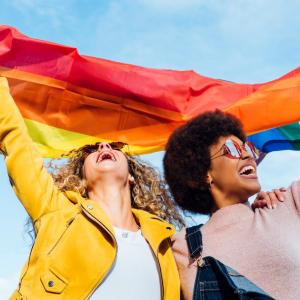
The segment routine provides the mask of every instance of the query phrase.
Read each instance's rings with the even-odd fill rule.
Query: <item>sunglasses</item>
[[[256,160],[257,160],[259,156],[259,152],[251,142],[247,141],[242,145],[239,144],[235,141],[231,139],[227,139],[219,151],[212,156],[211,155],[211,160],[223,156],[225,156],[232,159],[240,159],[242,156],[242,150],[246,151],[249,156]],[[221,151],[223,151],[222,154],[217,154]]]
[[[100,143],[99,141],[98,143],[90,145],[87,145],[82,148],[82,151],[86,154],[90,154],[95,152],[98,151]],[[110,142],[112,143],[108,143],[112,149],[113,150],[123,151],[121,150],[128,144],[121,142]]]

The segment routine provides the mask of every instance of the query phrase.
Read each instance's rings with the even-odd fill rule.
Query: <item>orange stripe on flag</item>
[[[130,144],[136,153],[140,153],[162,149],[171,133],[180,125],[200,113],[217,108],[231,112],[241,119],[247,132],[252,133],[300,120],[299,88],[300,84],[300,68],[293,71],[274,81],[262,84],[239,84],[202,76],[192,71],[180,71],[152,69],[80,55],[75,48],[30,38],[7,26],[0,26],[0,74],[8,78],[12,94],[27,124],[30,133],[43,150],[43,155],[53,155],[72,146],[80,146],[87,141],[101,140],[105,139],[124,142]]]

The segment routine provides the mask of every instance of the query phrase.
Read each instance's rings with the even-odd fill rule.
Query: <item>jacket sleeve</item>
[[[67,200],[63,195],[54,184],[53,179],[44,166],[42,158],[35,147],[28,133],[22,117],[13,99],[10,94],[8,83],[6,78],[0,77],[0,148],[5,157],[8,175],[12,186],[17,196],[34,222],[46,213],[59,209],[63,202]]]

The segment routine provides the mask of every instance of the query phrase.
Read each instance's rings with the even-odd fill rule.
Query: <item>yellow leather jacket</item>
[[[36,233],[36,239],[31,250],[29,258],[22,271],[18,288],[9,299],[28,299],[32,300],[53,299],[88,299],[108,274],[115,260],[117,248],[112,226],[108,218],[97,203],[92,200],[83,198],[80,194],[71,191],[61,192],[54,184],[51,176],[43,166],[43,161],[34,146],[18,109],[9,93],[8,84],[6,78],[0,78],[0,132],[1,150],[5,156],[8,173],[13,189],[33,221]],[[170,236],[176,231],[173,227],[159,218],[144,211],[133,209],[133,213],[140,224],[142,233],[152,249],[160,268],[162,300],[175,300],[180,298],[180,286],[178,273],[171,249]]]

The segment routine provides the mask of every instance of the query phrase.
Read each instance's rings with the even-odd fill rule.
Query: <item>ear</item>
[[[86,187],[87,187],[87,182],[85,178],[84,178],[81,180],[83,185]]]
[[[210,188],[213,183],[213,180],[211,175],[210,172],[208,172],[206,177],[206,181],[209,186]]]
[[[135,179],[134,178],[130,173],[128,179],[129,180],[129,184],[132,185],[135,183]]]

